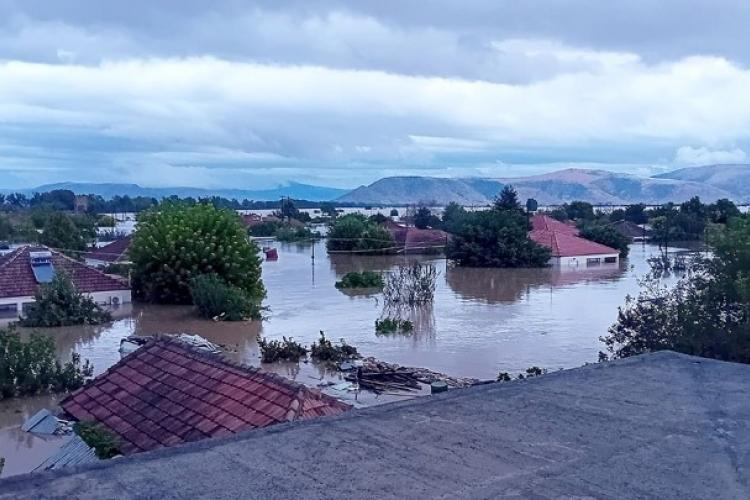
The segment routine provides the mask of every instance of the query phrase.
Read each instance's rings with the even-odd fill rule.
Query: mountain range
[[[382,178],[369,185],[350,190],[296,183],[292,183],[264,190],[230,189],[207,189],[187,187],[160,188],[144,187],[134,184],[56,183],[21,191],[28,194],[66,188],[78,194],[97,194],[109,199],[116,195],[143,196],[161,198],[173,195],[198,198],[212,196],[260,201],[276,200],[285,196],[312,201],[335,201],[341,204],[401,205],[422,203],[442,205],[452,202],[468,205],[488,205],[506,184],[511,184],[518,191],[520,199],[534,198],[541,204],[559,204],[576,200],[583,200],[598,204],[612,204],[681,202],[698,195],[704,201],[726,198],[739,202],[750,202],[750,164],[732,164],[685,168],[651,177],[644,177],[602,170],[580,169],[567,169],[534,176],[507,178],[446,178],[411,176],[403,176]]]

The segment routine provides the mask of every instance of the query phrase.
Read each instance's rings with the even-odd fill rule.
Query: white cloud
[[[675,156],[674,163],[678,165],[698,166],[701,165],[720,164],[741,163],[747,161],[748,156],[741,148],[736,148],[729,150],[710,149],[706,147],[699,147],[683,146],[678,149]]]

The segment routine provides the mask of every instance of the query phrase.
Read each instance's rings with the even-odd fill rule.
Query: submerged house
[[[129,263],[128,253],[132,240],[132,235],[115,241],[93,250],[84,256],[85,263],[90,266],[98,268],[103,268],[111,264],[122,263]]]
[[[528,234],[529,238],[537,243],[550,249],[551,253],[550,265],[565,268],[584,267],[606,263],[611,264],[619,263],[619,250],[579,237],[579,230],[571,225],[556,220],[546,215],[533,215],[531,219],[531,229]]]
[[[384,222],[383,226],[392,236],[398,248],[403,250],[406,253],[431,253],[443,250],[448,242],[449,234],[444,231],[437,229],[419,229],[415,227],[402,225],[391,220]]]
[[[25,306],[35,301],[34,296],[40,284],[49,283],[58,272],[64,272],[70,277],[78,291],[89,296],[97,303],[103,305],[117,305],[131,302],[131,289],[123,280],[107,275],[102,272],[45,247],[22,246],[9,253],[0,257],[0,317],[15,318],[22,314]]]
[[[318,391],[296,383],[274,374],[230,362],[215,354],[206,353],[176,339],[156,338],[148,342],[62,401],[61,406],[65,414],[76,420],[99,422],[119,437],[122,454],[130,454],[182,443],[232,434],[281,423],[339,414],[350,410],[350,406]]]
[[[633,241],[646,241],[650,236],[650,232],[645,228],[639,225],[629,221],[621,220],[613,223],[613,227],[617,232]]]

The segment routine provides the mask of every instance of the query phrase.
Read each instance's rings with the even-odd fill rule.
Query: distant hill
[[[25,193],[42,192],[58,189],[65,189],[70,190],[77,194],[96,194],[108,199],[116,195],[140,196],[153,197],[158,199],[174,195],[181,197],[192,197],[196,198],[214,196],[219,196],[227,198],[245,199],[257,201],[273,201],[285,196],[297,199],[302,199],[310,201],[327,201],[335,199],[349,190],[295,183],[291,183],[276,188],[261,190],[229,189],[212,189],[185,187],[173,187],[157,188],[143,187],[136,184],[116,184],[80,183],[64,182],[66,183],[46,184],[32,189],[20,190]]]
[[[697,167],[685,168],[662,174],[655,176],[655,178],[680,180],[684,181],[699,182],[725,191],[730,194],[728,197],[736,200],[745,202],[750,201],[750,164],[720,164],[718,165],[709,165]]]
[[[708,201],[730,196],[726,190],[703,183],[665,178],[644,178],[601,170],[567,169],[546,174],[524,177],[493,179],[472,178],[466,179],[450,179],[426,177],[392,177],[381,179],[368,186],[362,186],[336,200],[345,203],[386,204],[410,204],[435,202],[442,205],[453,201],[465,205],[482,205],[490,203],[505,184],[512,184],[518,192],[521,199],[534,198],[541,204],[559,204],[576,200],[585,200],[593,203],[612,204],[682,202],[696,195]]]

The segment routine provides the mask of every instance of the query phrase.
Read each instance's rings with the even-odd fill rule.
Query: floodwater
[[[109,325],[49,329],[44,332],[54,337],[58,351],[63,359],[75,351],[92,362],[97,375],[119,360],[120,339],[130,335],[152,335],[164,333],[195,333],[224,346],[230,359],[259,366],[258,336],[276,339],[286,336],[308,345],[317,339],[321,330],[332,340],[345,339],[364,355],[403,365],[427,368],[454,376],[494,379],[501,370],[516,374],[533,365],[552,370],[595,362],[603,345],[598,339],[616,319],[618,306],[623,304],[626,296],[638,293],[638,279],[648,272],[648,257],[657,253],[657,246],[633,243],[629,258],[617,265],[607,265],[586,269],[480,269],[450,268],[442,257],[327,255],[324,241],[313,245],[279,244],[279,260],[263,262],[263,279],[269,295],[265,301],[267,319],[263,322],[225,323],[197,319],[191,307],[178,306],[124,305],[115,312],[115,321]],[[439,276],[433,305],[412,315],[416,328],[411,335],[375,335],[374,322],[384,313],[379,294],[352,293],[336,289],[333,284],[349,271],[386,271],[414,259],[435,265]],[[55,409],[55,397],[39,397],[0,402],[0,455],[6,458],[5,476],[30,470],[63,443],[33,437],[18,428],[25,418],[41,408]],[[341,376],[313,363],[266,365],[262,367],[313,387],[322,382],[341,382]],[[335,391],[328,387],[325,391],[359,406],[401,399],[402,395],[381,395]]]

